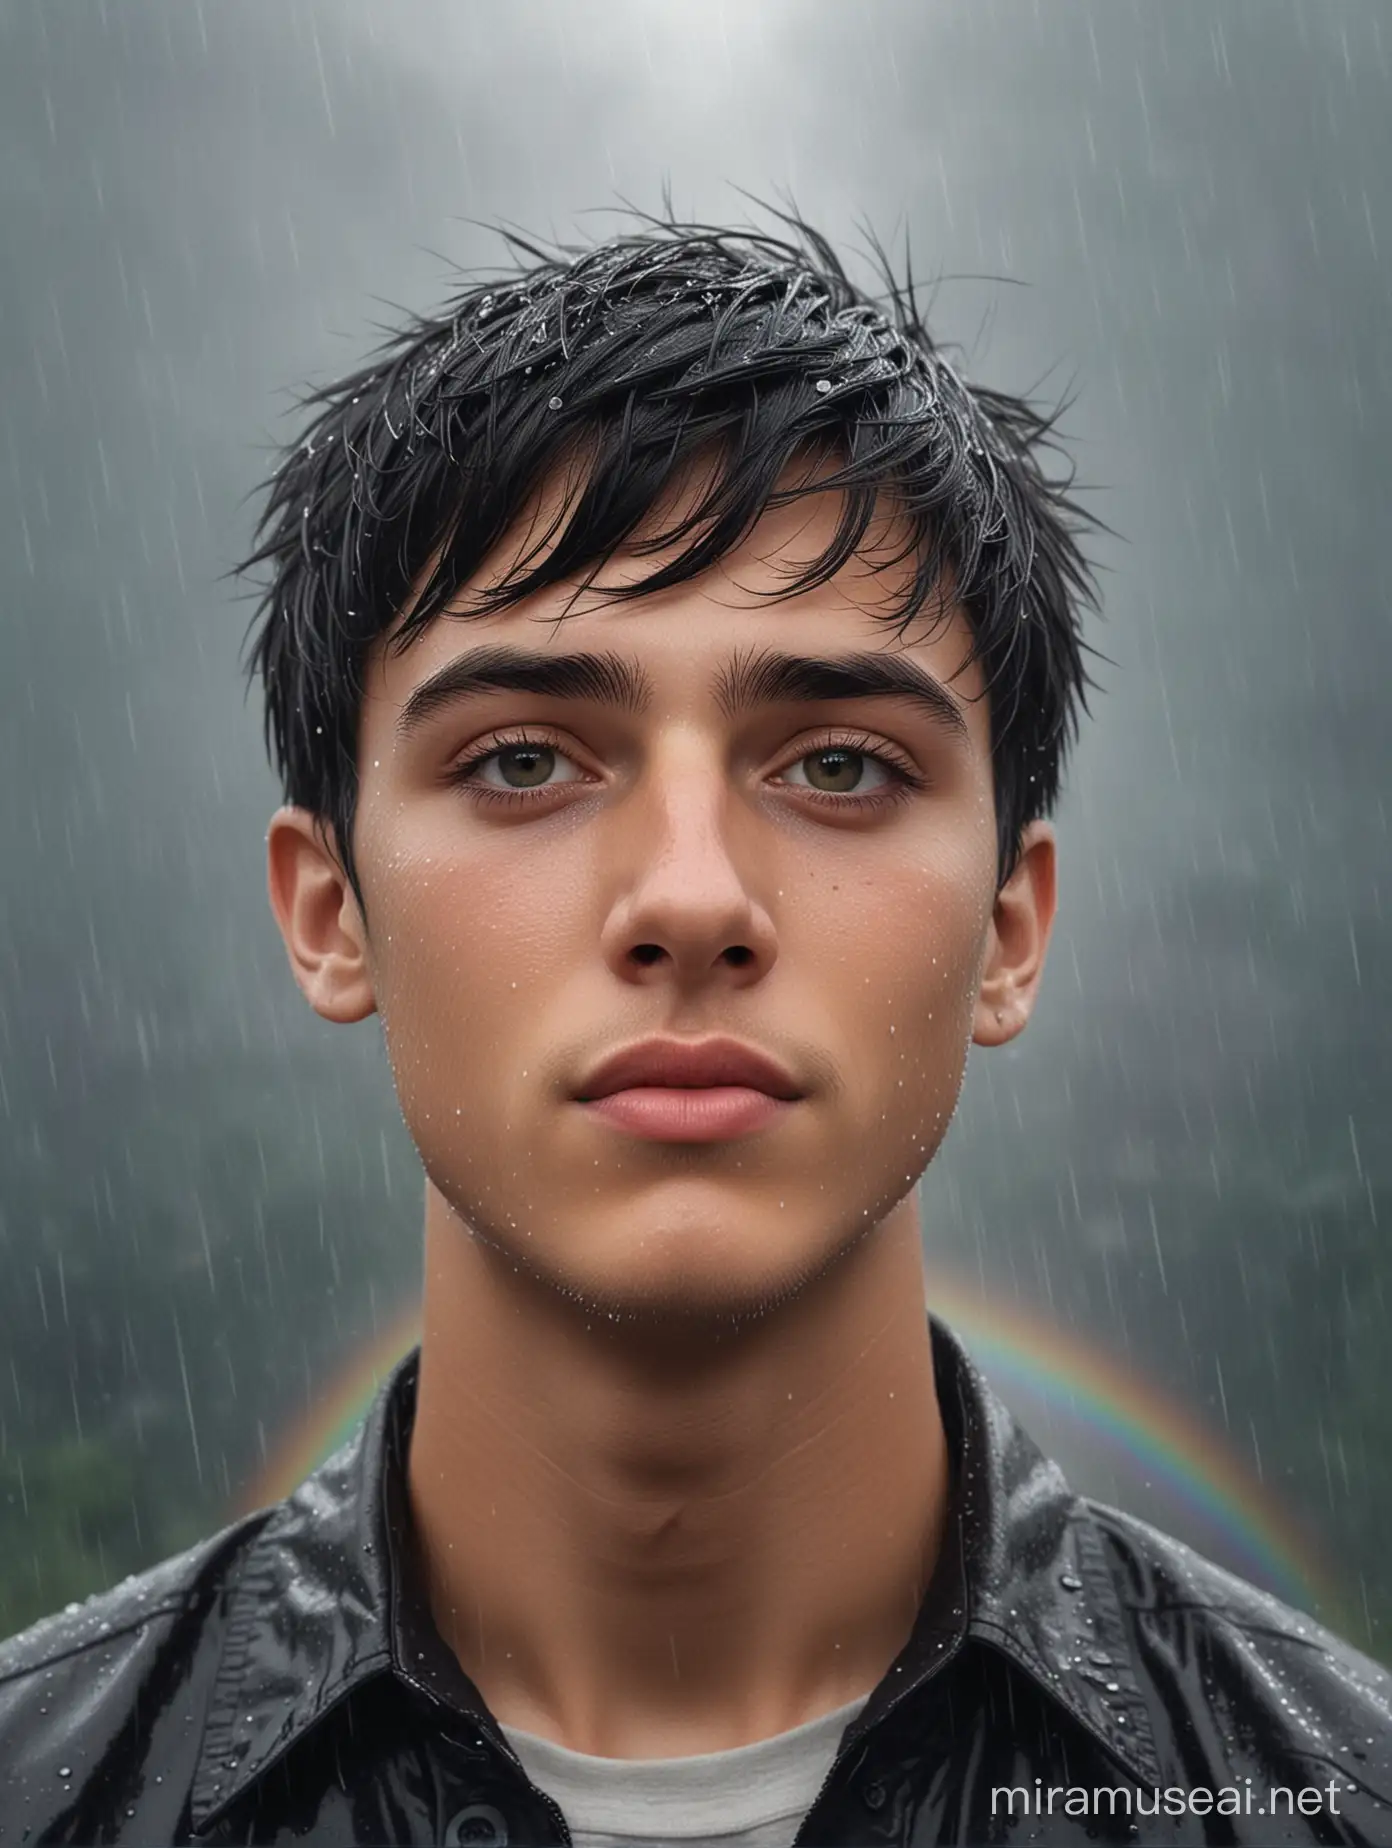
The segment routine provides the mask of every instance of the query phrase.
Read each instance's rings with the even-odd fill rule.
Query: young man
[[[827,245],[663,225],[468,292],[331,391],[273,481],[258,563],[272,568],[253,653],[287,801],[269,828],[269,895],[299,987],[327,1020],[380,1017],[403,1111],[426,1169],[424,1340],[384,1386],[363,1433],[287,1500],[0,1649],[0,1842],[593,1843],[1392,1842],[1389,1677],[1327,1633],[1133,1519],[1075,1498],[926,1308],[914,1187],[947,1130],[970,1046],[1009,1042],[1030,1018],[1055,912],[1054,798],[1083,690],[1081,515],[1043,465],[1051,427],[1020,401],[962,384],[898,290],[882,310],[851,287]]]

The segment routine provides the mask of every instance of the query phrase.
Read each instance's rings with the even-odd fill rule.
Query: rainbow
[[[1222,1543],[1237,1569],[1288,1602],[1347,1632],[1351,1626],[1315,1539],[1286,1510],[1237,1455],[1206,1426],[1129,1367],[1044,1318],[985,1299],[980,1292],[938,1270],[929,1281],[930,1307],[953,1328],[993,1386],[1008,1400],[1024,1395],[1075,1423],[1193,1519],[1194,1526]]]
[[[1205,1531],[1221,1539],[1240,1570],[1282,1598],[1339,1628],[1340,1600],[1312,1541],[1238,1458],[1204,1426],[1131,1370],[1042,1317],[985,1299],[979,1290],[935,1266],[928,1276],[928,1300],[935,1313],[948,1322],[1003,1396],[1022,1394],[1072,1420],[1185,1509]],[[295,1422],[272,1448],[237,1510],[243,1514],[280,1500],[355,1432],[388,1372],[420,1338],[420,1305],[412,1301],[333,1377],[314,1408]]]

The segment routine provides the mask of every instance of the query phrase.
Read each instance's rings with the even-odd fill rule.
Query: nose
[[[615,855],[623,869],[622,882],[603,932],[605,958],[622,980],[644,982],[666,979],[689,991],[708,981],[714,972],[733,971],[741,987],[764,977],[777,959],[774,922],[756,890],[758,844],[723,770],[694,744],[670,753],[667,768],[654,768],[616,823],[625,833]]]

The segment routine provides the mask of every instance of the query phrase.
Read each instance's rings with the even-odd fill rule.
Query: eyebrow
[[[912,704],[961,743],[970,737],[962,705],[943,683],[908,656],[868,652],[827,658],[762,650],[755,655],[727,663],[715,677],[712,690],[722,716],[779,704],[800,704],[869,699],[901,700]],[[655,689],[639,662],[611,652],[552,654],[497,643],[457,656],[414,689],[405,702],[394,729],[403,743],[441,709],[484,692],[513,691],[551,698],[590,701],[640,715],[650,706]]]

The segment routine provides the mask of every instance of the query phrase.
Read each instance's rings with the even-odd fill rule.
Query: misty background
[[[423,309],[505,255],[491,222],[572,239],[619,229],[619,202],[733,222],[782,190],[845,250],[866,222],[935,287],[930,323],[982,382],[1076,401],[1062,424],[1091,505],[1121,536],[1095,543],[1106,606],[1089,639],[1108,656],[1060,812],[1061,912],[1037,1018],[1014,1047],[975,1055],[956,1123],[921,1192],[929,1265],[957,1291],[1057,1331],[1203,1429],[1233,1472],[1325,1569],[1305,1600],[1365,1648],[1392,1655],[1392,1363],[1383,1243],[1392,1215],[1388,1060],[1388,432],[1392,395],[1391,15],[1376,1],[948,0],[573,0],[557,4],[350,0],[0,0],[0,1634],[216,1530],[246,1501],[274,1448],[420,1288],[421,1181],[374,1022],[334,1029],[295,990],[264,896],[264,823],[278,799],[238,661],[250,605],[226,573],[251,542],[255,486],[292,430],[292,390],[351,368],[402,309]],[[1000,1383],[1078,1486],[1150,1518],[1253,1577],[1252,1559],[1066,1393],[1033,1393],[1025,1376]]]

